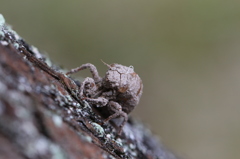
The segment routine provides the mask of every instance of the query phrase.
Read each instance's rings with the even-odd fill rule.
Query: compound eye
[[[117,67],[111,67],[110,70],[115,71],[117,71]]]
[[[128,67],[134,70],[134,67],[131,65]]]

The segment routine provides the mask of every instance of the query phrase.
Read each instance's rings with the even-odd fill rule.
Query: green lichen
[[[12,28],[10,27],[8,27],[9,32],[11,32],[13,34],[17,41],[22,39],[18,34],[16,31],[12,30]]]
[[[83,103],[84,101],[84,108],[90,108],[91,110],[91,107],[88,102],[84,100]]]
[[[85,136],[85,140],[90,143],[92,142],[92,138],[89,136]]]
[[[57,115],[53,115],[52,118],[52,119],[54,123],[57,127],[61,127],[62,123],[62,118],[61,117]]]
[[[69,95],[64,96],[66,97],[69,102],[73,102],[73,100],[71,96]]]
[[[42,54],[39,52],[38,48],[34,47],[36,46],[31,45],[30,48],[30,50],[34,53],[37,58],[43,58]]]
[[[5,26],[5,20],[2,14],[0,14],[0,38],[4,36],[4,32],[2,31],[3,29],[4,24]]]
[[[20,48],[19,47],[19,44],[17,43],[15,43],[13,44],[16,49]]]
[[[81,139],[87,142],[91,143],[92,142],[92,138],[89,136],[80,132],[77,132],[78,136],[79,135]]]
[[[50,146],[50,150],[53,156],[52,155],[52,159],[66,159],[67,158],[64,152],[63,151],[58,145],[53,144]]]
[[[51,58],[46,58],[45,60],[46,64],[50,67],[52,67],[52,63],[50,59]]]
[[[123,146],[122,140],[119,138],[116,140],[116,142],[119,146]]]
[[[99,124],[92,122],[91,124],[97,133],[99,137],[103,137],[105,133],[104,130]]]
[[[92,138],[89,136],[80,132],[77,132],[81,139],[82,139],[87,142],[91,143],[92,142]]]
[[[78,103],[75,105],[78,107],[82,106]]]
[[[2,14],[0,14],[0,26],[3,26],[5,24],[5,20]]]
[[[9,43],[13,44],[16,49],[20,48],[19,47],[19,42],[18,44],[19,40],[23,39],[17,34],[18,33],[13,30],[12,29],[9,25],[6,25],[5,20],[2,14],[0,14],[0,39],[2,39],[5,35],[5,33],[11,33],[11,36],[15,37],[11,40],[8,40],[8,44]]]

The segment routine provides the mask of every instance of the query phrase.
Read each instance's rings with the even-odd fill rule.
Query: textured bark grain
[[[56,65],[47,66],[45,56],[33,51],[32,47],[20,38],[13,38],[14,34],[5,29],[4,34],[0,39],[0,121],[0,159],[6,159],[10,158],[19,159],[45,159],[49,158],[58,159],[94,159],[129,158],[150,159],[154,158],[169,159],[177,159],[176,155],[169,151],[151,134],[149,130],[136,120],[130,118],[123,130],[123,135],[117,138],[116,124],[114,121],[106,125],[102,125],[103,118],[95,107],[79,99],[77,95],[78,82],[64,75]]]

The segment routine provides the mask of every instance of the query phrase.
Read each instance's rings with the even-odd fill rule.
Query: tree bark
[[[117,158],[150,159],[154,158],[169,159],[178,159],[175,155],[164,147],[150,132],[150,131],[139,122],[131,118],[125,126],[122,136],[116,138],[116,122],[111,122],[107,125],[101,125],[103,118],[98,113],[97,109],[87,103],[80,100],[76,95],[77,91],[71,90],[76,88],[78,81],[65,77],[58,66],[51,64],[51,67],[45,63],[49,60],[43,55],[35,50],[20,38],[16,38],[15,34],[6,30],[0,42],[0,159],[45,159],[49,158],[58,159],[106,159]],[[67,84],[72,83],[72,85]]]

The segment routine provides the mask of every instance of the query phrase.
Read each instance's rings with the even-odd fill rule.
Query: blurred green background
[[[95,64],[98,68],[101,75],[104,75],[107,68],[101,63],[100,58],[109,63],[119,63],[127,66],[132,65],[143,80],[144,86],[144,92],[140,103],[132,115],[144,121],[163,142],[172,150],[186,158],[203,159],[223,159],[240,157],[240,105],[240,1],[234,0],[227,1],[215,0],[137,0],[87,0],[73,1],[53,0],[49,1],[45,0],[40,1],[24,0],[19,1],[5,0],[0,0],[0,11],[4,16],[6,20],[26,41],[44,51],[57,63],[69,69],[88,62]],[[77,76],[89,76],[88,71],[84,71]]]

